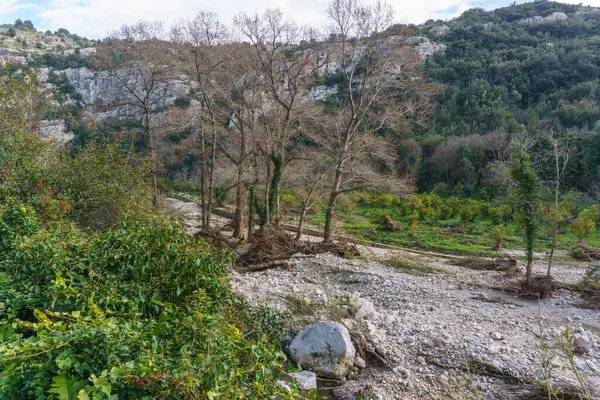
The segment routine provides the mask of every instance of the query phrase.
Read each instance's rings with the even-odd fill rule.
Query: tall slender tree
[[[560,222],[565,219],[561,214],[559,208],[559,198],[561,187],[569,161],[571,150],[567,143],[559,138],[553,136],[550,140],[552,145],[552,159],[554,167],[554,172],[552,185],[554,193],[554,199],[553,210],[551,214],[551,249],[548,263],[547,276],[550,277],[554,254],[556,248],[557,236],[560,225]]]
[[[159,161],[157,155],[155,144],[156,139],[153,130],[153,116],[164,107],[171,79],[171,67],[168,62],[170,57],[162,22],[158,21],[153,22],[141,21],[132,25],[124,25],[119,30],[114,32],[106,39],[104,46],[100,46],[96,55],[96,61],[109,72],[119,87],[121,92],[112,105],[118,107],[131,106],[139,110],[143,121],[147,151],[152,165],[151,177],[153,190],[152,202],[155,207],[159,206],[159,192],[157,176]]]
[[[219,119],[216,107],[217,92],[214,82],[220,70],[227,67],[228,62],[235,56],[232,46],[228,46],[230,36],[227,29],[219,20],[216,14],[200,12],[194,19],[181,20],[172,27],[170,36],[172,41],[178,44],[178,66],[181,72],[192,79],[193,84],[190,92],[195,100],[199,101],[198,116],[198,122],[195,126],[200,162],[200,178],[201,194],[200,198],[202,226],[205,228],[210,227],[213,204],[214,176],[217,152],[217,143],[220,127],[224,126]]]
[[[532,281],[532,269],[535,240],[539,232],[540,218],[540,196],[541,186],[539,177],[531,160],[531,158],[524,145],[518,142],[514,142],[511,146],[511,174],[516,184],[515,188],[515,192],[517,216],[520,223],[524,230],[524,238],[526,246],[527,265],[526,268],[526,285],[529,286]]]
[[[257,14],[251,15],[239,13],[234,20],[235,26],[252,45],[260,65],[260,71],[265,77],[265,86],[270,95],[267,104],[263,105],[264,114],[262,118],[268,133],[266,147],[273,168],[267,168],[267,200],[265,208],[268,222],[278,222],[280,187],[292,138],[297,136],[297,126],[307,112],[311,112],[313,104],[302,100],[307,95],[314,78],[314,74],[325,65],[326,59],[321,51],[316,32],[307,28],[299,28],[295,22],[286,18],[279,9],[269,9],[261,15]]]
[[[382,169],[393,170],[393,155],[388,150],[392,147],[382,142],[383,131],[395,132],[403,129],[408,118],[425,109],[430,94],[424,81],[420,59],[414,50],[408,44],[407,38],[402,36],[383,37],[380,33],[391,25],[394,13],[388,4],[378,1],[372,5],[366,5],[357,0],[331,0],[327,12],[331,28],[330,35],[331,39],[328,49],[330,59],[337,63],[336,72],[342,76],[342,88],[339,92],[335,114],[326,116],[329,122],[324,123],[321,138],[331,157],[333,174],[326,216],[324,240],[331,242],[336,201],[340,194],[353,190],[365,184],[372,184]]]

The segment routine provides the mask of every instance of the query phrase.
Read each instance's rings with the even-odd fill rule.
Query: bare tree
[[[551,224],[551,239],[552,237],[551,248],[547,272],[547,276],[550,277],[553,258],[556,246],[557,235],[562,217],[559,216],[559,198],[561,186],[569,161],[571,150],[567,142],[556,137],[551,137],[550,139],[552,146],[552,156],[554,167],[554,174],[552,184],[555,196]]]
[[[393,12],[390,6],[379,1],[372,5],[364,5],[358,0],[331,0],[327,12],[331,26],[331,37],[335,38],[330,47],[330,57],[340,62],[338,71],[343,77],[343,89],[339,95],[339,106],[328,127],[328,141],[327,146],[332,157],[334,174],[331,183],[324,235],[324,241],[331,241],[336,200],[340,194],[354,189],[367,182],[372,183],[378,180],[379,172],[386,169],[393,171],[393,159],[389,151],[390,146],[378,134],[385,130],[397,131],[402,129],[408,117],[425,108],[428,98],[419,57],[407,43],[407,38],[399,36],[384,38],[377,34],[389,26],[392,21]]]
[[[279,210],[279,196],[281,181],[287,161],[286,157],[291,139],[297,132],[296,127],[313,106],[312,102],[303,101],[302,97],[307,94],[315,72],[325,64],[326,60],[319,51],[316,33],[310,29],[301,29],[292,21],[286,19],[279,9],[268,9],[263,15],[249,15],[242,13],[238,14],[234,21],[236,27],[250,42],[255,52],[260,65],[260,72],[265,78],[265,85],[270,95],[263,107],[262,119],[268,132],[265,150],[269,157],[269,165],[267,169],[265,210],[267,222],[278,222]],[[273,167],[272,172],[270,162]]]
[[[218,111],[220,120],[225,122],[228,126],[227,132],[222,140],[217,141],[217,145],[226,158],[236,166],[236,180],[235,213],[233,238],[240,238],[244,237],[244,217],[246,194],[246,184],[251,180],[248,166],[251,160],[251,156],[256,148],[256,143],[263,127],[259,120],[261,107],[264,103],[264,79],[260,72],[260,67],[252,50],[247,44],[232,44],[235,57],[229,61],[227,69],[222,69],[216,78],[215,87],[218,91],[216,95],[219,103]]]
[[[213,202],[214,171],[216,160],[217,142],[220,123],[215,107],[216,96],[217,92],[214,86],[214,80],[220,69],[227,67],[227,63],[234,55],[232,46],[226,46],[229,40],[229,35],[226,28],[218,19],[217,14],[200,12],[195,18],[180,21],[171,28],[171,40],[179,45],[178,50],[178,66],[183,73],[192,79],[193,85],[191,92],[195,100],[199,101],[198,114],[198,122],[195,126],[196,137],[200,162],[200,174],[202,227],[210,227]],[[208,124],[208,135],[206,128]]]
[[[122,92],[118,99],[114,102],[113,106],[132,106],[140,110],[144,125],[145,137],[148,154],[152,164],[153,205],[158,208],[159,202],[159,192],[157,178],[158,162],[153,131],[153,115],[159,111],[164,105],[164,99],[169,92],[170,74],[170,68],[167,62],[168,58],[168,48],[165,44],[163,26],[162,22],[141,21],[135,24],[122,26],[120,30],[112,33],[98,50],[96,60],[102,67],[107,69],[119,86]]]

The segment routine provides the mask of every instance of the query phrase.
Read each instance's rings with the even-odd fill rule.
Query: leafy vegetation
[[[405,247],[427,248],[449,252],[468,253],[483,255],[493,255],[497,242],[496,230],[502,224],[505,230],[498,233],[502,239],[502,249],[523,249],[523,230],[515,217],[515,208],[514,199],[510,197],[498,198],[494,202],[460,198],[452,196],[446,197],[431,193],[416,194],[403,197],[394,196],[390,206],[380,206],[380,196],[361,192],[350,197],[351,206],[345,211],[339,213],[340,223],[338,231],[362,239]],[[563,251],[569,250],[578,240],[577,236],[568,229],[570,220],[576,218],[579,211],[590,206],[590,202],[572,193],[567,193],[561,202],[563,210],[567,215],[560,225],[560,231],[557,237],[557,248]],[[542,220],[539,229],[539,237],[536,243],[536,251],[540,252],[549,251],[551,244],[551,223]],[[471,207],[477,209],[474,219],[465,225],[460,217],[460,210],[465,207]],[[308,216],[308,221],[315,226],[320,226],[324,223],[323,204],[317,212]],[[399,224],[400,228],[396,233],[381,226],[382,216],[386,216]],[[600,230],[595,229],[585,239],[591,246],[600,247]],[[553,200],[549,194],[542,198],[542,204],[550,205]]]
[[[189,240],[182,225],[156,215],[151,208],[147,162],[120,141],[96,140],[89,142],[75,155],[61,154],[53,143],[26,129],[41,113],[34,75],[4,75],[0,81],[0,166],[0,348],[0,398],[102,399],[107,398],[268,398],[281,391],[277,383],[285,358],[279,347],[279,334],[287,320],[285,315],[246,306],[227,286],[227,271],[233,260],[232,255],[204,243]],[[295,391],[280,393],[285,399],[295,395]]]

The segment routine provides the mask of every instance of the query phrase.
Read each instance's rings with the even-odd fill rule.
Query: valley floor
[[[327,392],[335,398],[354,399],[358,393],[380,399],[442,399],[481,398],[486,399],[517,398],[519,393],[543,379],[541,344],[546,343],[553,385],[578,384],[572,368],[557,344],[566,326],[572,327],[578,337],[587,337],[589,347],[584,354],[574,356],[575,369],[582,372],[590,390],[600,389],[600,311],[583,308],[577,294],[562,289],[551,297],[538,301],[524,300],[509,291],[499,289],[516,283],[521,277],[508,278],[503,272],[473,270],[451,265],[454,258],[441,254],[421,254],[406,250],[386,250],[360,246],[362,257],[355,259],[344,259],[328,254],[292,258],[290,269],[273,269],[261,272],[232,271],[232,287],[249,303],[292,312],[294,316],[294,328],[290,338],[304,325],[320,320],[338,320],[354,331],[360,331],[368,337],[366,368],[338,387]],[[583,274],[584,265],[555,265],[552,275],[564,284],[577,282]],[[546,264],[541,261],[534,266],[534,274],[545,274]],[[396,260],[395,265],[411,267],[399,268],[383,264],[391,259]]]

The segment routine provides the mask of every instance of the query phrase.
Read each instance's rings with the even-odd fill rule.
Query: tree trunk
[[[527,243],[526,250],[527,257],[526,276],[526,282],[527,286],[531,285],[532,279],[532,274],[533,252],[533,239],[529,239]],[[528,235],[526,232],[526,234],[528,237],[533,235]]]
[[[201,197],[201,225],[204,229],[208,227],[207,193],[207,162],[206,147],[204,130],[204,126],[201,116],[200,121],[199,135],[200,153],[200,158],[201,168],[200,175]]]
[[[250,239],[252,237],[254,225],[254,221],[253,217],[255,210],[254,211],[255,191],[255,187],[256,181],[254,181],[250,187],[248,193],[248,230],[247,239]]]
[[[335,208],[335,204],[338,196],[342,178],[342,167],[341,162],[338,162],[338,167],[337,165],[334,181],[330,195],[328,206],[326,212],[326,219],[324,233],[324,242],[331,242],[333,234],[333,224]]]
[[[276,155],[274,151],[271,155],[271,159],[273,163],[274,168],[270,187],[269,200],[269,213],[270,218],[268,222],[271,223],[279,224],[279,193],[280,185],[284,167],[284,163],[283,156]]]
[[[243,172],[244,174],[243,161],[238,167],[238,174],[236,192],[235,208],[234,225],[233,238],[240,239],[244,238],[244,202],[243,179]]]
[[[494,250],[495,251],[501,251],[502,247],[503,241],[502,239],[496,239],[496,244]]]
[[[216,153],[217,131],[213,117],[212,122],[211,155],[210,162],[208,179],[207,198],[207,209],[206,228],[210,227],[211,223],[212,210],[213,206],[214,180],[214,169],[216,161]]]
[[[264,195],[264,208],[265,206],[264,215],[264,224],[268,224],[271,218],[270,215],[270,209],[269,205],[271,181],[272,177],[271,172],[271,161],[268,151],[267,153],[266,160],[266,167],[265,192]],[[269,150],[267,145],[267,150]]]
[[[237,167],[237,180],[236,193],[235,214],[233,238],[240,239],[244,238],[244,199],[245,201],[243,182],[245,169],[246,147],[246,142],[243,130],[241,133],[241,139],[240,150]]]
[[[159,192],[157,179],[158,161],[154,145],[154,140],[152,135],[151,126],[150,109],[148,105],[146,105],[145,110],[145,130],[147,141],[148,151],[151,162],[151,173],[152,189],[153,193],[152,198],[152,203],[155,208],[158,208],[159,204]]]
[[[304,226],[304,222],[308,208],[312,206],[310,203],[313,194],[322,179],[323,179],[324,175],[321,175],[312,187],[308,194],[303,206],[299,220],[297,232],[295,239],[300,241]]]
[[[547,277],[551,277],[551,269],[556,245],[558,226],[558,202],[560,186],[560,173],[558,151],[558,144],[555,140],[554,145],[554,149],[556,173],[555,179],[555,193],[554,212],[552,224],[552,241],[547,272]]]

